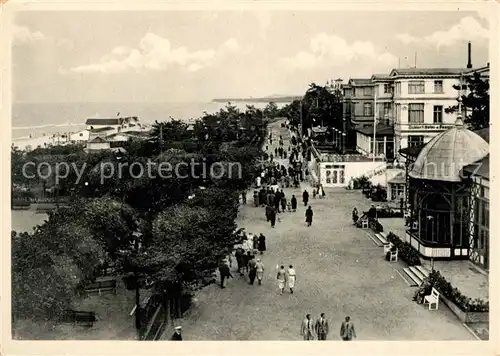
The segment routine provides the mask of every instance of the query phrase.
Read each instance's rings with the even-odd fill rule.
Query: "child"
[[[291,212],[291,202],[289,202],[291,201],[287,202],[287,208],[288,212]]]

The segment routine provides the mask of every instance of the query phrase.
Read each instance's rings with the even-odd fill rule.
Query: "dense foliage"
[[[68,146],[63,149],[50,147],[28,152],[11,149],[13,179],[18,191],[36,191],[40,184],[54,186],[71,199],[68,206],[51,212],[47,221],[30,233],[12,234],[12,295],[14,320],[28,318],[57,320],[66,308],[70,308],[74,299],[84,296],[82,292],[106,260],[113,262],[122,273],[132,272],[160,289],[185,295],[213,281],[212,275],[220,260],[242,238],[235,224],[241,190],[247,189],[258,172],[257,165],[262,154],[261,147],[266,133],[267,117],[275,117],[280,112],[275,105],[270,105],[263,111],[250,106],[243,112],[230,105],[217,113],[204,115],[191,128],[183,122],[174,120],[155,124],[148,140],[129,142],[125,154],[106,152],[86,155],[80,146]],[[57,163],[64,162],[74,164],[79,170],[85,167],[79,180],[74,171],[58,184],[50,180],[26,179],[22,173],[22,166],[29,161]],[[168,163],[174,166],[183,163],[203,163],[209,175],[203,175],[202,166],[182,165],[177,175],[159,176],[160,163]],[[150,165],[151,173],[141,175],[133,169],[125,169],[118,175],[119,165],[131,166],[135,161],[146,167]],[[228,173],[227,166],[236,165],[240,174]],[[219,178],[210,174],[213,167],[223,171]]]
[[[477,130],[489,127],[490,123],[489,110],[490,103],[489,88],[489,80],[481,78],[480,73],[474,72],[473,76],[469,76],[465,77],[466,84],[461,89],[460,85],[455,85],[453,89],[464,91],[466,88],[466,95],[462,95],[459,99],[466,110],[466,116],[464,122],[470,126],[472,130]],[[458,104],[445,109],[446,113],[453,113],[458,111],[459,107]]]
[[[460,308],[464,312],[489,312],[489,302],[483,300],[479,298],[473,299],[466,296],[461,293],[458,288],[454,287],[441,275],[439,271],[434,270],[429,273],[428,280],[429,284],[433,287],[445,297]]]
[[[417,266],[421,265],[420,257],[417,251],[407,242],[402,241],[398,236],[391,232],[387,235],[387,241],[393,244],[398,250],[398,255],[400,259],[407,263],[408,266]]]

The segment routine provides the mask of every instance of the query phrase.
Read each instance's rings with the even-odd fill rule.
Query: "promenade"
[[[387,263],[384,258],[382,249],[374,245],[363,230],[353,227],[351,219],[351,211],[355,206],[360,211],[368,209],[370,202],[358,191],[350,191],[340,188],[326,189],[327,199],[312,199],[312,188],[304,183],[300,189],[284,188],[288,201],[294,193],[299,203],[297,212],[280,214],[281,221],[273,228],[266,222],[264,208],[253,207],[252,190],[248,192],[247,205],[241,207],[238,224],[248,232],[256,234],[262,233],[266,236],[267,250],[261,258],[266,268],[262,285],[249,285],[247,278],[234,273],[234,279],[228,281],[224,290],[216,284],[205,288],[198,293],[195,305],[178,323],[182,325],[184,340],[300,340],[300,324],[306,313],[311,313],[315,320],[323,311],[330,323],[330,334],[327,340],[339,340],[340,323],[348,314],[356,325],[358,340],[475,340],[446,306],[440,305],[439,311],[431,311],[411,300],[415,289],[407,286],[396,272],[400,265]],[[287,293],[280,295],[275,281],[277,264],[293,264],[297,272],[297,281],[294,295]],[[302,203],[302,193],[305,188],[310,192],[310,203],[314,212],[314,219],[311,228],[305,227],[305,208]],[[270,129],[275,137],[282,135],[287,147],[289,136],[288,131],[280,127],[281,122],[275,122]],[[172,330],[168,329],[164,335],[165,340],[169,338]]]

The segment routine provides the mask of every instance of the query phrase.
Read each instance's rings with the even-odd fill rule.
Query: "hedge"
[[[439,271],[434,270],[430,272],[428,279],[429,284],[442,294],[445,297],[459,307],[462,311],[467,312],[489,312],[489,301],[485,301],[479,298],[473,299],[468,297],[462,294],[459,289],[454,287],[441,275]]]
[[[416,266],[421,265],[420,257],[417,251],[407,242],[403,242],[398,236],[391,232],[387,235],[387,241],[393,244],[398,250],[398,256],[410,266]]]

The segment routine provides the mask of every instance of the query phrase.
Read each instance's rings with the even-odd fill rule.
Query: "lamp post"
[[[427,219],[431,224],[431,239],[434,244],[434,218],[432,215],[428,215],[427,218]],[[432,248],[431,251],[431,270],[434,271],[434,248]]]
[[[137,339],[141,341],[141,335],[140,328],[141,330],[140,309],[140,294],[139,277],[137,267],[136,267],[134,272],[135,282],[135,302],[136,306],[135,311],[135,324],[137,335]],[[134,238],[134,250],[136,257],[139,255],[140,245],[139,240],[142,235],[139,231],[135,231],[131,234]]]

